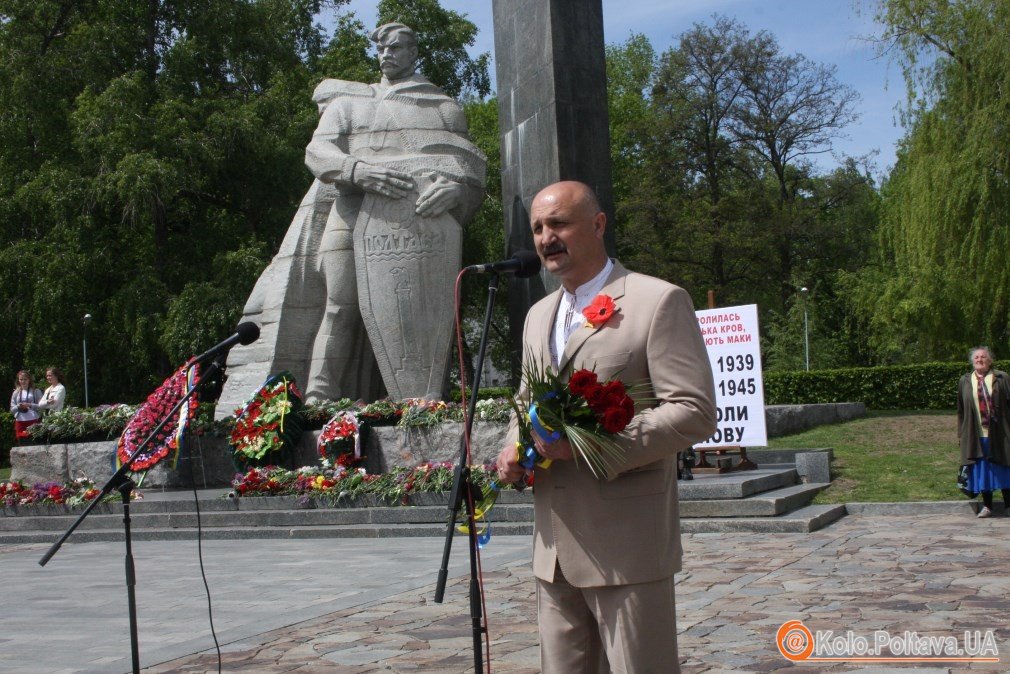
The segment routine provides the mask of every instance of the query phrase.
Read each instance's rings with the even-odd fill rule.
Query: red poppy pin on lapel
[[[586,327],[598,328],[607,322],[616,313],[617,309],[613,300],[609,295],[603,294],[598,294],[592,301],[582,312],[587,320]]]

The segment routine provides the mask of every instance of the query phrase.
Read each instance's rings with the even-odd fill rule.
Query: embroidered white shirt
[[[552,362],[555,367],[559,366],[560,359],[569,338],[575,331],[585,323],[582,312],[600,292],[614,269],[614,262],[608,258],[607,262],[602,270],[594,278],[577,288],[574,294],[562,288],[562,296],[555,319],[550,342]]]

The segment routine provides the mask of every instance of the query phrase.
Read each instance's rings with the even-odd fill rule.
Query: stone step
[[[387,506],[373,500],[332,503],[311,501],[290,496],[200,500],[201,525],[210,528],[292,526],[337,526],[373,523],[380,524],[443,522],[446,518],[447,494],[421,494],[410,500],[424,505]],[[681,514],[683,518],[776,516],[806,504],[826,484],[803,485],[784,487],[742,498],[690,500],[681,492]],[[134,529],[153,528],[188,528],[196,526],[196,510],[192,500],[137,501],[131,505],[131,525]],[[83,509],[60,506],[5,508],[5,516],[0,517],[0,532],[27,531],[61,531],[70,526]],[[533,518],[532,494],[504,494],[495,507],[494,518],[504,522],[531,522]],[[117,503],[97,506],[81,525],[81,529],[118,529],[122,527],[122,505]]]
[[[382,525],[445,523],[448,517],[447,507],[443,506],[398,506],[394,507],[324,508],[289,510],[266,509],[228,512],[201,512],[200,525],[206,529],[300,527]],[[189,512],[170,513],[136,514],[131,508],[131,530],[136,531],[147,529],[196,529],[197,515]],[[9,517],[0,519],[0,532],[50,531],[59,532],[67,529],[77,518],[73,515],[37,517]],[[497,504],[492,512],[495,522],[533,522],[533,504]],[[81,524],[78,530],[110,530],[123,529],[122,514],[97,514],[91,513]]]
[[[449,493],[421,493],[409,495],[402,504],[388,501],[372,496],[347,498],[336,501],[296,496],[284,496],[227,498],[228,490],[202,490],[198,492],[200,513],[278,510],[352,509],[367,507],[430,506],[447,507]],[[144,499],[130,501],[131,516],[161,513],[195,513],[197,508],[192,491],[150,492]],[[84,505],[71,507],[66,505],[45,504],[25,506],[0,507],[0,524],[6,518],[78,515],[85,509]],[[510,490],[501,493],[497,504],[533,504],[532,490],[517,492]],[[122,504],[117,502],[99,504],[92,511],[92,515],[122,515]]]
[[[257,526],[253,527],[207,527],[202,530],[203,540],[265,539],[297,538],[302,539],[351,538],[442,537],[445,533],[445,522],[431,523],[365,523],[338,525]],[[726,532],[775,533],[808,533],[823,528],[846,514],[845,505],[809,506],[779,517],[699,518],[682,520],[681,526],[683,533],[722,533]],[[166,540],[196,540],[196,530],[192,528],[169,528],[152,527],[131,530],[133,541]],[[0,532],[0,544],[53,543],[58,537],[58,532],[33,530]],[[68,541],[74,543],[105,541],[120,541],[124,539],[122,529],[78,529]],[[492,535],[532,535],[532,522],[492,521]]]
[[[775,517],[807,505],[819,491],[829,486],[829,482],[791,485],[741,498],[723,499],[680,500],[680,513],[682,518],[741,517]]]
[[[682,480],[678,482],[679,499],[682,501],[741,499],[755,494],[793,485],[800,481],[794,466],[789,465],[783,466],[772,466],[764,465],[757,469],[720,474],[712,473],[695,474],[694,480]]]
[[[444,536],[448,494],[418,494],[409,496],[404,505],[395,505],[367,496],[336,501],[291,496],[227,498],[228,489],[198,491],[201,525],[205,539]],[[756,470],[718,475],[704,474],[691,481],[678,482],[684,532],[754,531],[765,532],[811,532],[845,514],[844,506],[807,506],[812,497],[827,484],[798,484],[794,466],[765,466]],[[137,540],[195,540],[197,520],[196,505],[192,491],[146,491],[144,499],[131,502],[131,527]],[[48,506],[7,507],[0,511],[0,543],[52,542],[75,521],[84,507]],[[533,517],[532,492],[502,492],[491,519],[495,531],[514,534],[531,534]],[[122,504],[110,503],[97,506],[69,540],[77,542],[123,539]]]
[[[827,505],[811,505],[777,517],[708,518],[682,519],[681,524],[682,533],[712,533],[735,532],[770,533],[808,533],[823,528],[846,515],[846,507],[842,504],[829,504]]]
[[[446,525],[441,523],[402,524],[363,524],[336,526],[302,526],[230,527],[206,528],[202,530],[202,540],[271,539],[383,538],[410,537],[444,537]],[[196,540],[196,530],[188,528],[147,528],[143,529],[131,529],[132,541],[171,540]],[[0,534],[0,544],[33,543],[52,544],[59,537],[55,532],[33,531],[7,532]],[[75,543],[124,541],[123,530],[84,530],[78,529],[67,542]],[[503,535],[532,535],[533,522],[521,523],[494,522],[492,534]],[[456,531],[457,540],[465,535]]]

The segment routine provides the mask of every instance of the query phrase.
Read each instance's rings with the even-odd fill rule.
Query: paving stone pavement
[[[850,516],[812,534],[685,534],[685,570],[677,579],[679,641],[683,673],[758,672],[943,672],[1010,671],[1010,518],[975,519],[972,515]],[[472,672],[472,642],[466,592],[466,551],[458,538],[444,604],[434,604],[432,594],[443,541],[434,538],[306,541],[211,541],[203,544],[224,671],[277,673]],[[121,544],[66,545],[44,570],[36,565],[46,546],[13,546],[0,551],[8,616],[0,643],[0,670],[23,672],[116,672],[130,670]],[[145,542],[136,545],[141,657],[146,672],[217,672],[194,544]],[[939,662],[896,664],[842,662],[790,663],[776,651],[775,634],[781,624],[800,619],[807,628],[872,637],[876,630],[942,637],[993,629],[1001,664]],[[496,537],[483,558],[493,671],[522,674],[539,672],[534,586],[529,566],[529,539],[524,537]]]

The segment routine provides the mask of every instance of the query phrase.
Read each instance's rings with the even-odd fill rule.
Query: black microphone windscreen
[[[260,330],[259,326],[251,322],[245,322],[238,325],[235,332],[239,335],[239,342],[243,345],[249,345],[258,339],[260,335]]]
[[[514,273],[517,278],[527,278],[536,275],[541,270],[541,259],[535,252],[528,250],[519,250],[514,254],[513,258],[519,261],[520,265],[518,270]]]

